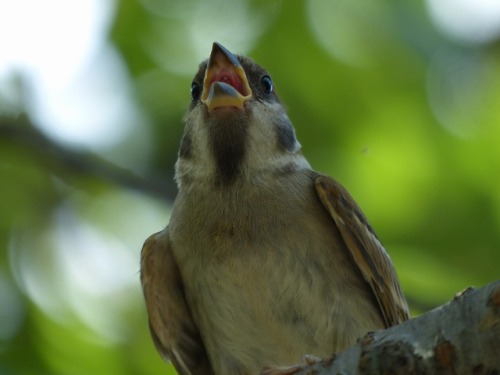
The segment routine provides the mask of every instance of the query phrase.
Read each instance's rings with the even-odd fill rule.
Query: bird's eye
[[[263,89],[266,94],[269,94],[273,92],[273,84],[272,80],[269,75],[264,75],[261,79],[261,85]]]
[[[201,89],[200,85],[196,82],[193,82],[192,81],[190,93],[191,91],[191,97],[192,101],[196,101],[199,100],[201,93]]]

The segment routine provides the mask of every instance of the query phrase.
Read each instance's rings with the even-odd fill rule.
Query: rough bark
[[[295,375],[316,374],[347,374],[351,375],[386,374],[453,374],[496,375],[500,374],[500,280],[479,289],[469,288],[457,295],[452,301],[421,316],[389,329],[368,334],[347,350],[328,359],[316,361],[309,359],[307,364],[296,368]]]

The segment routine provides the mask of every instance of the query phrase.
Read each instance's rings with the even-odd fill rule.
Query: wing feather
[[[173,256],[167,228],[163,231],[152,235],[145,241],[141,254],[141,279],[149,320],[151,335],[157,349],[164,359],[170,359],[180,375],[197,374],[213,374],[212,370],[199,332],[185,298],[183,284],[178,267]]]
[[[388,254],[382,245],[360,209],[352,197],[342,185],[330,177],[319,175],[315,180],[317,194],[337,226],[346,245],[365,280],[369,283],[378,303],[387,327],[398,324],[410,318],[408,305],[400,287],[395,270]]]

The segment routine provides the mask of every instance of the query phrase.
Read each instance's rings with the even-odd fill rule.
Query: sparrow
[[[201,63],[191,85],[191,102],[184,118],[185,127],[175,168],[178,191],[167,227],[146,240],[141,253],[141,279],[152,337],[159,354],[172,362],[179,374],[259,374],[263,369],[294,365],[307,353],[322,358],[348,347],[367,332],[393,326],[410,318],[409,310],[389,256],[359,207],[345,188],[334,179],[313,171],[303,155],[292,124],[277,94],[269,73],[249,58],[233,54],[219,43],[214,43],[209,59]]]

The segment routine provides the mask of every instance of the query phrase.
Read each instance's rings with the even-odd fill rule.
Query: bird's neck
[[[218,160],[198,160],[200,161],[178,159],[176,166],[176,179],[179,189],[190,189],[197,186],[206,189],[233,188],[237,190],[244,186],[254,186],[258,188],[266,186],[270,186],[277,181],[280,177],[292,174],[300,171],[312,169],[301,153],[293,154],[278,154],[268,157],[264,154],[260,155],[254,155],[250,152],[245,155],[242,163],[236,163],[230,159]],[[235,151],[228,151],[227,155]]]

